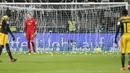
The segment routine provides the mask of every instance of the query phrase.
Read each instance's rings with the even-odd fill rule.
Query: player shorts
[[[121,53],[130,53],[130,33],[125,33],[121,36],[120,41],[120,49]]]
[[[26,39],[29,41],[33,41],[34,39],[34,33],[26,33]]]
[[[0,45],[5,45],[9,43],[8,40],[8,35],[3,33],[0,33]]]

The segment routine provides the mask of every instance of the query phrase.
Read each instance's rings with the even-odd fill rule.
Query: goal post
[[[111,20],[111,22],[115,24],[117,22],[117,18],[120,17],[121,9],[125,7],[127,10],[128,8],[128,3],[126,2],[105,2],[107,3],[101,2],[93,3],[89,2],[91,3],[0,3],[0,13],[1,13],[0,17],[2,17],[4,13],[6,8],[7,8],[11,9],[12,13],[12,24],[16,25],[21,32],[23,27],[23,26],[26,15],[24,15],[28,12],[32,12],[32,13],[36,19],[39,27],[40,27],[40,32],[48,32],[49,30],[54,28],[55,33],[56,32],[60,32],[60,28],[62,29],[63,27],[64,31],[62,32],[66,32],[67,31],[66,28],[67,21],[70,19],[75,19],[77,21],[78,25],[78,30],[79,32],[81,27],[81,30],[88,29],[84,31],[90,30],[91,32],[95,32],[97,29],[92,26],[97,26],[98,29],[98,27],[97,25],[102,23],[103,22],[107,25],[110,19],[107,19],[111,17],[114,21]],[[115,29],[114,26],[113,29]],[[105,20],[104,18],[105,16]],[[59,30],[57,30],[58,28]],[[22,26],[19,26],[20,25]]]
[[[73,44],[77,43],[76,46],[72,46],[74,47],[73,51],[78,50],[89,50],[87,51],[94,50],[94,48],[96,48],[100,49],[105,48],[105,52],[107,48],[112,51],[116,49],[111,48],[113,41],[114,38],[113,37],[114,34],[116,29],[116,25],[121,15],[121,12],[123,8],[125,8],[129,10],[128,5],[128,3],[124,2],[111,2],[103,3],[105,2],[101,2],[99,3],[0,3],[0,18],[4,15],[7,8],[9,8],[11,11],[11,15],[9,23],[10,23],[12,27],[11,29],[15,31],[16,32],[17,40],[16,42],[21,42],[17,44],[21,45],[20,44],[24,46],[25,42],[25,40],[20,32],[23,32],[24,24],[24,23],[26,19],[26,14],[28,13],[32,13],[34,18],[36,19],[38,28],[38,32],[39,36],[36,38],[36,46],[38,49],[38,50],[42,51],[46,49],[49,50],[54,50],[49,48],[52,47],[54,47],[56,45],[58,51],[60,47],[60,50],[66,51],[62,48],[69,48],[64,46],[69,45],[69,43]],[[68,29],[68,24],[69,20],[74,20],[74,22],[76,26],[76,31],[71,34]],[[20,50],[25,49],[18,46],[17,48]],[[39,50],[39,47],[43,47],[41,48]],[[80,47],[79,49],[77,48]]]

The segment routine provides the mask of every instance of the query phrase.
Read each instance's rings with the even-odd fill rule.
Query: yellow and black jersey
[[[0,33],[8,34],[8,32],[11,32],[9,26],[8,22],[7,24],[8,20],[7,22],[8,18],[8,16],[3,16],[1,20],[0,21]]]
[[[121,30],[121,35],[124,33],[130,33],[130,16],[124,16],[120,17],[120,19],[118,23],[117,24],[116,36],[114,37],[116,38],[120,30]]]

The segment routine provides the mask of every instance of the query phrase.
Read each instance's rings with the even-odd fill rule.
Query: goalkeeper
[[[116,39],[120,30],[121,30],[120,44],[121,58],[121,62],[122,66],[120,70],[125,70],[125,55],[127,51],[128,53],[128,68],[130,71],[130,16],[126,16],[128,15],[128,12],[125,8],[122,12],[122,16],[120,17],[120,21],[118,22],[117,29],[115,37],[115,42],[117,45],[117,40]]]
[[[12,63],[13,62],[14,62],[18,59],[13,58],[9,47],[8,37],[8,33],[10,33],[13,38],[14,41],[15,39],[15,38],[11,31],[9,27],[8,20],[9,18],[7,17],[11,15],[7,14],[9,15],[5,14],[7,15],[3,16],[0,22],[0,54],[1,56],[2,50],[4,47],[5,45],[6,47],[6,49]]]
[[[26,32],[26,38],[28,42],[28,52],[31,53],[31,43],[32,45],[33,51],[36,52],[35,48],[34,39],[35,33],[37,29],[36,20],[30,15],[32,14],[27,14],[27,18],[25,22],[24,29],[25,34]]]

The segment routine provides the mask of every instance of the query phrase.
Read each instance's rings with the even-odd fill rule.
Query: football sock
[[[128,63],[130,66],[130,53],[128,53]]]
[[[121,58],[122,67],[125,67],[125,54],[123,54],[122,53]]]
[[[31,42],[32,44],[33,51],[36,52],[35,47],[35,46],[34,42]]]
[[[30,44],[30,42],[28,42],[28,49],[29,53],[31,53]]]
[[[6,49],[8,54],[11,60],[12,59],[13,59],[9,46],[9,44],[6,44]]]
[[[5,47],[2,45],[0,45],[0,56],[2,53],[2,49]]]
[[[0,47],[0,56],[2,52],[2,49],[4,48]]]

